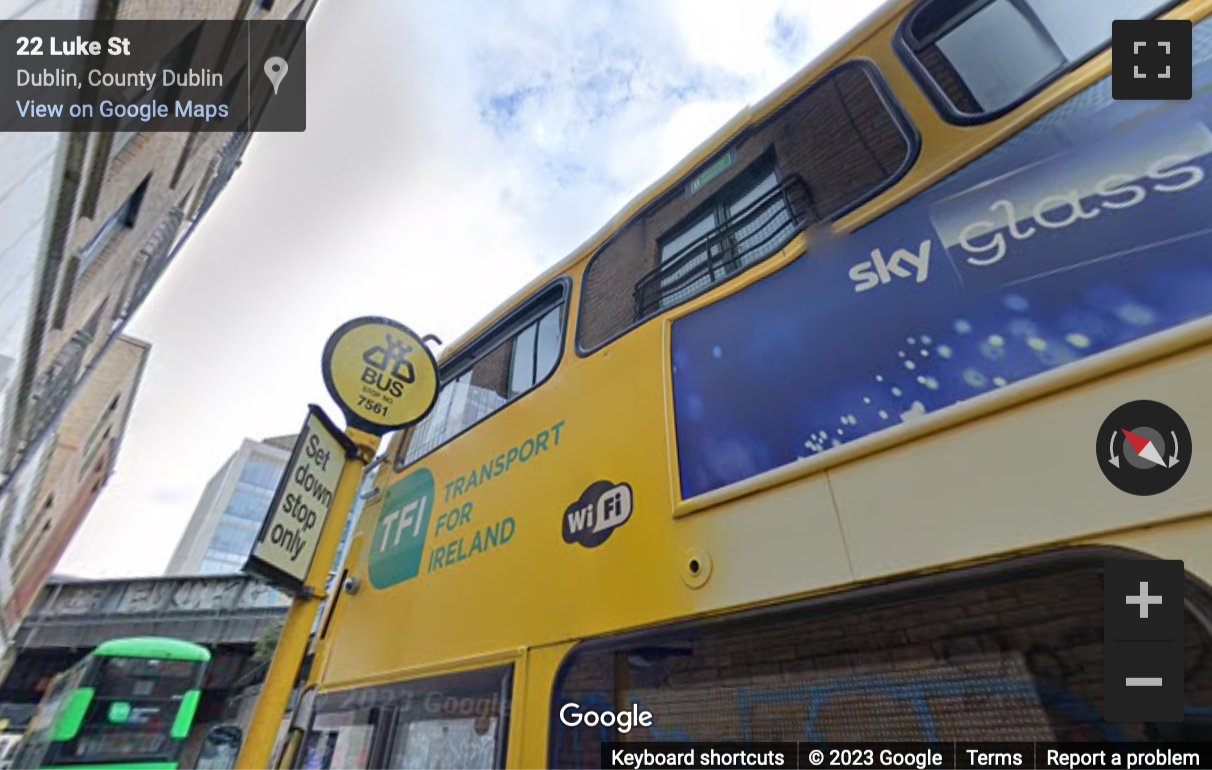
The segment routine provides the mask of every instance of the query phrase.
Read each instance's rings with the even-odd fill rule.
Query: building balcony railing
[[[809,189],[800,176],[792,176],[714,229],[661,263],[638,280],[634,289],[635,319],[639,321],[693,297],[719,282],[781,250],[814,219],[815,210]]]
[[[81,372],[86,350],[93,337],[85,332],[77,332],[65,345],[48,368],[41,373],[35,380],[30,400],[31,405],[24,435],[25,441],[30,442],[47,427],[60,407],[70,396]]]
[[[215,175],[205,194],[197,215],[199,219],[206,213],[229,181],[238,167],[243,149],[251,133],[244,131],[238,131],[231,133],[219,150]]]
[[[171,251],[177,233],[185,217],[184,209],[177,207],[170,211],[140,253],[134,270],[138,277],[134,287],[118,317],[126,318],[139,307],[163,272],[171,256]]]

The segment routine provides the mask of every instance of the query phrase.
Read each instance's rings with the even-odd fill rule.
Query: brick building
[[[37,482],[37,493],[21,520],[15,522],[10,549],[13,589],[2,609],[5,624],[15,628],[51,574],[112,471],[150,348],[146,343],[122,335],[113,342],[91,376],[82,383],[32,466]]]
[[[60,511],[55,537],[35,546],[28,536],[52,492],[45,469],[63,457],[58,442],[70,432],[56,428],[68,415],[80,424],[97,425],[110,405],[101,398],[74,405],[80,385],[111,365],[128,365],[131,343],[118,336],[234,173],[250,136],[249,131],[164,133],[117,130],[110,132],[68,132],[60,134],[7,134],[0,144],[0,242],[23,247],[5,252],[0,297],[11,298],[0,318],[0,609],[0,674],[5,652],[38,575],[48,574],[58,556],[91,506],[92,497],[80,498],[78,510]],[[235,20],[307,19],[317,0],[196,0],[168,3],[150,0],[40,0],[0,10],[22,19],[92,19],[99,24],[118,19]],[[177,68],[213,66],[214,48],[191,48],[188,35],[181,41],[165,41],[165,54]],[[52,508],[69,504],[56,490]],[[17,577],[26,582],[16,597]],[[108,456],[102,470],[113,466]]]

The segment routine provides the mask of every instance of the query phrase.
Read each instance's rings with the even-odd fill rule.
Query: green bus
[[[52,681],[14,756],[12,768],[176,768],[183,743],[189,732],[200,700],[202,682],[211,654],[206,648],[190,642],[169,638],[144,637],[108,640]]]

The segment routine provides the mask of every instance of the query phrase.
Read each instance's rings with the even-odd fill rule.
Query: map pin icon
[[[271,57],[266,60],[264,67],[265,71],[274,88],[275,96],[278,92],[279,85],[287,73],[288,69],[287,61],[280,57]]]

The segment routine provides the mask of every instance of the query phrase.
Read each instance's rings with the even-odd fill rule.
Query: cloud
[[[666,172],[742,108],[764,96],[877,6],[875,0],[752,0],[737,2],[622,0],[541,0],[420,2],[323,0],[308,32],[308,131],[257,135],[234,179],[133,321],[131,331],[154,345],[116,474],[64,559],[63,569],[79,574],[151,574],[164,567],[206,482],[244,439],[296,432],[309,401],[336,413],[320,382],[318,361],[324,340],[339,323],[359,315],[386,315],[450,341],[599,229],[631,198]]]
[[[871,2],[833,4],[817,0],[795,3],[766,0],[741,4],[680,0],[659,4],[643,0],[618,0],[589,4],[567,0],[524,0],[520,2],[473,5],[456,3],[407,4],[407,26],[422,30],[459,30],[457,35],[432,34],[417,38],[414,52],[428,63],[416,88],[448,128],[448,147],[498,187],[499,212],[521,226],[540,266],[562,257],[613,215],[633,195],[655,180],[742,108],[763,96],[809,60],[815,42],[814,25],[847,29],[875,5]]]

